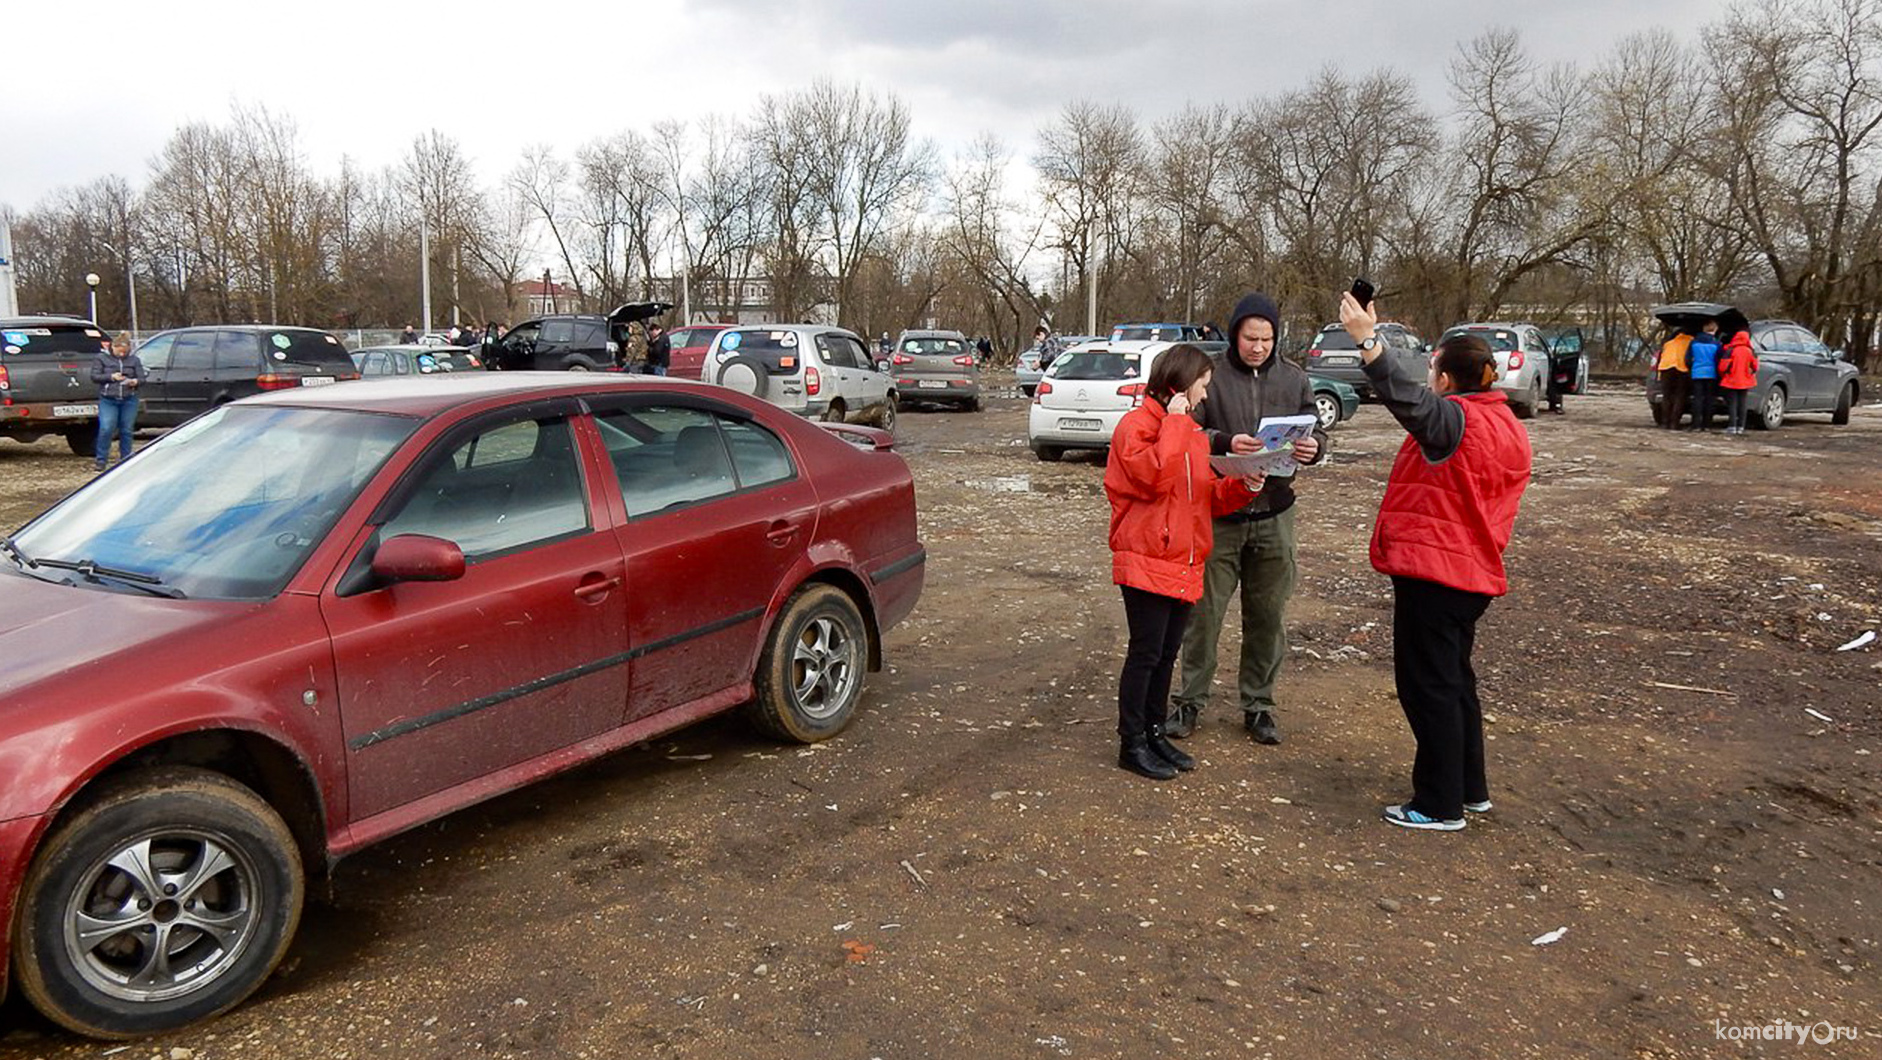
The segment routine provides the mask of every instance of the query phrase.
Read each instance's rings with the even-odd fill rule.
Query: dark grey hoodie
[[[1305,371],[1278,354],[1281,332],[1279,314],[1271,297],[1252,291],[1237,303],[1227,330],[1229,349],[1218,359],[1205,402],[1199,412],[1213,454],[1228,454],[1234,434],[1253,434],[1262,418],[1317,413],[1311,381]],[[1242,323],[1253,316],[1265,319],[1273,326],[1277,345],[1259,369],[1251,368],[1239,355],[1239,334]],[[1267,518],[1285,511],[1295,502],[1292,478],[1270,478],[1255,501],[1231,518]],[[1315,464],[1325,461],[1328,451],[1328,438],[1318,427],[1313,433],[1321,448]]]

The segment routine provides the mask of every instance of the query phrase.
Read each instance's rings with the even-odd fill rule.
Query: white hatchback
[[[1166,341],[1094,341],[1073,348],[1058,356],[1038,384],[1029,412],[1028,444],[1041,461],[1057,461],[1070,449],[1105,450],[1122,416],[1141,403],[1149,373],[1156,357],[1174,344]]]

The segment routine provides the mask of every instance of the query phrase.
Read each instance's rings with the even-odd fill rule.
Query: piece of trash
[[[1804,708],[1806,713],[1826,723],[1834,723],[1832,718],[1812,708]]]
[[[706,754],[686,755],[670,755],[666,756],[666,761],[701,761],[710,760],[713,756],[707,752]]]
[[[1833,617],[1832,615],[1826,612],[1819,612],[1816,616],[1817,620],[1825,622],[1832,621]]]
[[[1532,946],[1540,946],[1552,944],[1564,937],[1568,928],[1564,926],[1539,936],[1532,940]]]
[[[835,812],[838,810],[838,804],[827,804],[824,808],[828,811]]]
[[[1647,684],[1651,687],[1731,697],[1736,697],[1737,693],[1729,691],[1702,687],[1654,681]]]
[[[1773,888],[1771,892],[1775,899],[1781,901],[1785,900],[1786,895],[1782,889]]]
[[[1865,647],[1877,639],[1877,631],[1871,630],[1863,633],[1854,639],[1838,647],[1835,651],[1842,652],[1855,650]]]
[[[865,963],[876,948],[872,945],[856,940],[845,940],[841,945],[846,955],[846,960],[851,963]]]
[[[908,860],[904,859],[900,863],[910,877],[920,886],[925,887],[926,881],[922,875]]]
[[[853,926],[854,921],[847,921],[833,926],[832,930],[838,932],[847,930]]]
[[[1269,801],[1274,804],[1285,805],[1292,805],[1291,800],[1280,796],[1272,796]]]

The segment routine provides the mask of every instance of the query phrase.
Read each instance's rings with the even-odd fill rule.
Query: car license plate
[[[918,388],[927,389],[945,389],[949,384],[943,380],[920,380],[918,383]]]
[[[1074,419],[1068,418],[1060,420],[1060,428],[1067,430],[1084,430],[1097,431],[1102,430],[1102,420],[1096,419]]]
[[[75,405],[55,405],[52,410],[54,417],[88,417],[98,415],[99,407],[95,404],[79,404]]]
[[[1321,364],[1328,365],[1349,366],[1359,363],[1359,358],[1355,356],[1328,356],[1324,355],[1319,359]]]
[[[304,376],[301,380],[301,386],[320,386],[333,384],[336,380],[332,377],[318,376]]]

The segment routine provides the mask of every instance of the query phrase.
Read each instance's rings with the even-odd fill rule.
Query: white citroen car
[[[1174,344],[1166,341],[1094,341],[1072,348],[1055,359],[1038,384],[1030,407],[1028,439],[1031,448],[1041,461],[1057,461],[1070,449],[1105,450],[1122,416],[1141,402],[1154,358]]]

